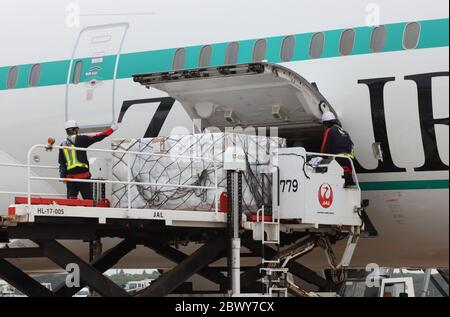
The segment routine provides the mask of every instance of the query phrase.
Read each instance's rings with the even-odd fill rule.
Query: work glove
[[[52,151],[53,147],[53,146],[55,143],[55,139],[51,137],[48,138],[48,143],[46,147],[45,146],[46,151]]]
[[[115,124],[111,126],[111,128],[114,132],[115,131],[118,129],[118,125],[116,124]]]
[[[322,162],[323,158],[321,157],[315,157],[311,159],[308,163],[308,165],[309,165],[315,168],[316,167]]]

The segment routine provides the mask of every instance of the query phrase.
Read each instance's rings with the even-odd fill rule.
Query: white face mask
[[[68,139],[73,143],[75,143],[76,135],[77,134],[73,134],[69,136],[68,135]]]

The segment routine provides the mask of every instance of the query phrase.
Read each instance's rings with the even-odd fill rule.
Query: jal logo
[[[320,205],[325,209],[331,207],[331,206],[333,202],[333,191],[331,185],[325,183],[321,185],[318,192],[318,197]]]

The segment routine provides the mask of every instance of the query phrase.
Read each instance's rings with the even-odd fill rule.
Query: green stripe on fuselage
[[[117,78],[129,78],[138,73],[157,72],[172,70],[173,60],[176,48],[169,49],[121,54]],[[441,19],[418,21],[421,25],[421,34],[418,49],[441,47],[449,47],[449,18]],[[46,62],[41,63],[42,69],[38,86],[61,85],[66,83],[70,60]],[[387,29],[387,39],[385,48],[383,52],[403,51],[403,32],[408,22],[385,25]],[[373,27],[356,27],[355,32],[355,43],[353,51],[350,55],[371,54],[370,41]],[[321,58],[331,58],[341,56],[339,52],[339,44],[343,29],[324,31],[325,38],[324,49]],[[294,34],[295,40],[295,48],[292,61],[310,60],[309,51],[310,41],[314,33],[305,33],[303,34]],[[280,54],[284,36],[267,37],[267,46],[266,59],[272,63],[281,63]],[[253,49],[256,39],[239,41],[239,50],[238,63],[247,63],[252,61]],[[224,64],[228,42],[222,43],[210,44],[212,48],[211,66],[219,66]],[[197,66],[202,45],[186,47],[186,61],[185,68],[196,68]],[[105,56],[105,63],[96,78],[102,80],[109,80],[113,78],[113,73],[115,57],[111,56]],[[28,79],[32,64],[19,65],[19,78],[15,89],[22,88],[29,88]],[[6,67],[0,67],[0,90],[6,90],[8,72],[11,66]],[[90,59],[82,59],[86,62],[83,68],[83,75],[90,67]],[[82,76],[81,80],[84,82],[93,79],[89,76]]]
[[[413,190],[420,190],[443,189],[449,189],[449,180],[421,180],[419,181],[392,181],[370,182],[361,182],[360,184],[362,191],[378,191]]]

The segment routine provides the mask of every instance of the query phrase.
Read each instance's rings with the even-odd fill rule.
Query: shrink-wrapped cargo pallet
[[[113,149],[118,150],[143,153],[138,155],[132,154],[129,159],[128,154],[114,153],[113,158],[113,180],[128,181],[128,160],[130,160],[132,182],[159,184],[154,186],[142,185],[134,185],[130,186],[131,208],[146,209],[200,211],[215,211],[215,197],[220,197],[221,193],[226,191],[226,172],[223,168],[223,158],[225,150],[231,146],[241,146],[247,157],[247,171],[243,178],[243,212],[256,212],[261,205],[270,203],[271,191],[271,174],[267,173],[270,160],[270,152],[280,147],[285,147],[285,140],[277,137],[268,137],[240,134],[214,133],[207,134],[181,135],[163,137],[127,140],[117,140],[113,142]],[[127,185],[117,184],[112,187],[112,207],[126,208],[128,204],[128,194]],[[163,184],[184,185],[214,187],[216,178],[213,160],[215,161],[219,191],[194,188],[170,187],[158,186]],[[192,157],[199,157],[205,160],[192,159]]]

